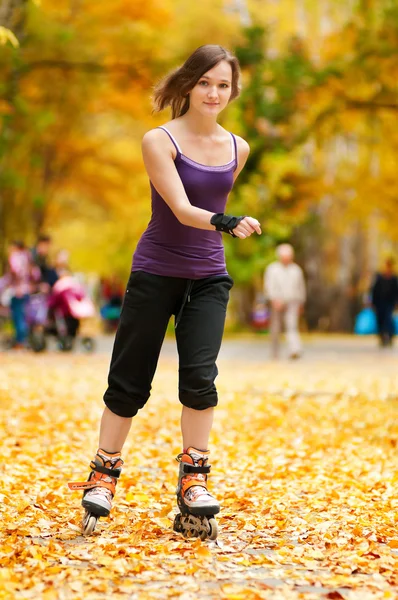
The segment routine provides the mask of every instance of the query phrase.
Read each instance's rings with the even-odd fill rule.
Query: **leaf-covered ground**
[[[213,467],[209,485],[222,503],[219,542],[186,541],[172,531],[178,464],[173,460],[180,450],[179,423],[180,407],[176,397],[177,374],[173,357],[161,360],[150,403],[136,418],[124,453],[125,465],[111,518],[101,520],[93,537],[80,536],[80,494],[68,491],[67,481],[87,478],[89,461],[97,447],[97,433],[109,356],[0,354],[1,483],[0,598],[71,599],[208,599],[255,600],[337,599],[358,600],[398,598],[398,485],[397,468],[398,423],[398,379],[395,356],[361,358],[350,352],[345,360],[305,360],[301,363],[221,361],[218,385],[221,399],[212,435]]]

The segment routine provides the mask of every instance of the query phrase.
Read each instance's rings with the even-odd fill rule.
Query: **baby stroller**
[[[49,295],[41,294],[33,294],[29,302],[27,314],[30,333],[29,339],[32,350],[39,353],[47,348],[46,335],[52,335],[56,336],[58,348],[62,351],[69,351],[73,349],[80,326],[81,320],[94,316],[95,309],[93,304],[78,281],[70,275],[62,275],[54,285]],[[94,350],[95,344],[93,337],[86,336],[81,338],[81,343],[84,349],[89,352]]]
[[[40,352],[45,350],[47,345],[46,340],[46,336],[48,324],[48,294],[38,292],[30,295],[29,300],[26,307],[25,316],[28,329],[28,343],[30,348],[35,352]]]

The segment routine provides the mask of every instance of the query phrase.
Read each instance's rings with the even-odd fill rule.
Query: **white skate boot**
[[[109,453],[99,448],[94,459],[90,464],[91,472],[86,482],[73,482],[68,484],[69,488],[73,490],[83,490],[83,494],[82,505],[85,509],[82,526],[83,534],[88,536],[93,532],[100,517],[107,517],[111,509],[117,481],[120,475],[123,464],[120,453]]]

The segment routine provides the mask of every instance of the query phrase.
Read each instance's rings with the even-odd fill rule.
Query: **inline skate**
[[[218,533],[218,528],[215,516],[220,510],[220,506],[217,500],[207,491],[207,476],[211,468],[208,463],[209,453],[190,447],[184,452],[178,455],[176,459],[179,463],[179,475],[177,489],[177,502],[180,513],[176,515],[173,526],[173,530],[181,534],[186,538],[199,537],[203,540],[207,539],[216,540]]]
[[[112,500],[115,494],[116,484],[121,472],[123,464],[120,453],[109,453],[99,448],[93,460],[90,464],[91,472],[86,482],[74,482],[68,483],[68,487],[72,490],[83,490],[83,494],[82,505],[85,510],[82,523],[82,531],[83,535],[90,535],[94,532],[99,518],[109,516],[112,505]]]

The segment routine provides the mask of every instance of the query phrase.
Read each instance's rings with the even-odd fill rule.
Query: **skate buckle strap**
[[[98,465],[93,461],[90,464],[90,468],[94,471],[104,474],[108,475],[115,478],[119,478],[121,473],[121,469],[112,469]]]
[[[211,467],[209,466],[203,466],[188,464],[190,463],[181,462],[182,468],[184,473],[201,473],[206,474],[210,473]]]
[[[116,476],[110,475],[115,470],[103,467],[93,462],[89,465],[92,469],[87,482],[74,482],[68,483],[68,487],[73,490],[84,490],[85,492],[96,487],[104,487],[111,491],[113,497],[114,496],[116,487],[117,480]],[[117,472],[119,477],[119,469]],[[110,478],[110,482],[106,480]]]
[[[69,489],[74,490],[87,490],[91,489],[95,487],[102,487],[106,488],[111,491],[114,496],[115,490],[115,484],[111,483],[101,480],[92,481],[78,482],[69,482],[68,485]]]

